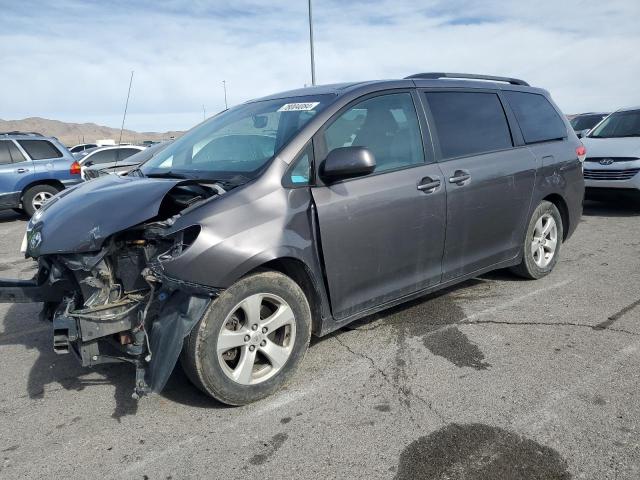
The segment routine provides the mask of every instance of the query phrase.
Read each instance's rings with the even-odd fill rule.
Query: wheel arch
[[[29,183],[25,186],[22,189],[20,196],[21,202],[26,191],[31,188],[38,185],[47,185],[60,189],[58,190],[62,190],[66,187],[64,185],[61,181],[54,179],[43,179],[39,180],[35,180]]]
[[[318,281],[312,271],[305,262],[297,258],[291,257],[280,257],[266,262],[248,272],[248,274],[263,270],[271,270],[279,272],[291,278],[303,291],[309,303],[312,316],[312,333],[317,336],[322,330],[323,316],[323,298]]]
[[[541,200],[548,201],[556,206],[561,215],[563,231],[563,241],[567,240],[569,232],[571,231],[570,218],[568,206],[564,198],[560,194],[554,193],[548,195]]]

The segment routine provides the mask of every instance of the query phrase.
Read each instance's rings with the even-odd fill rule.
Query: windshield
[[[576,132],[584,130],[593,128],[605,115],[584,115],[582,116],[574,117],[570,122],[571,125]]]
[[[610,115],[595,128],[591,132],[587,137],[594,138],[634,137],[640,136],[640,110],[624,111],[616,112]]]
[[[171,146],[160,152],[144,164],[141,169],[144,175],[216,180],[238,184],[248,181],[256,177],[268,163],[314,116],[331,102],[333,95],[315,95],[310,96],[261,101],[243,104],[223,112],[202,123],[174,142]]]

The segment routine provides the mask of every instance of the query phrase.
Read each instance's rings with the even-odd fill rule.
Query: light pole
[[[311,74],[311,79],[312,85],[316,85],[315,67],[314,54],[314,46],[313,29],[312,6],[312,0],[308,0],[308,12],[309,26],[310,48],[310,52]]]

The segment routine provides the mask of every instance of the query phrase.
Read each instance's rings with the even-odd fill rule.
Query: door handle
[[[468,171],[462,170],[456,170],[453,175],[453,176],[449,178],[449,182],[452,183],[460,185],[469,180],[471,177]]]
[[[432,193],[435,189],[441,185],[441,182],[439,178],[433,179],[429,177],[424,177],[417,186],[417,189],[425,193]]]
[[[19,174],[28,172],[30,170],[23,168],[18,168],[17,170],[16,168],[16,173],[20,173]]]

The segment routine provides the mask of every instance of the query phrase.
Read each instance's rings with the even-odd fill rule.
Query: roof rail
[[[523,80],[507,77],[474,74],[460,73],[429,72],[428,72],[426,73],[421,73],[415,74],[405,77],[405,79],[440,79],[444,78],[459,79],[482,80],[496,81],[503,82],[515,85],[530,86],[528,83]]]
[[[43,135],[37,132],[27,132],[15,131],[12,131],[8,132],[0,132],[0,135],[16,135],[35,136],[43,136]]]

